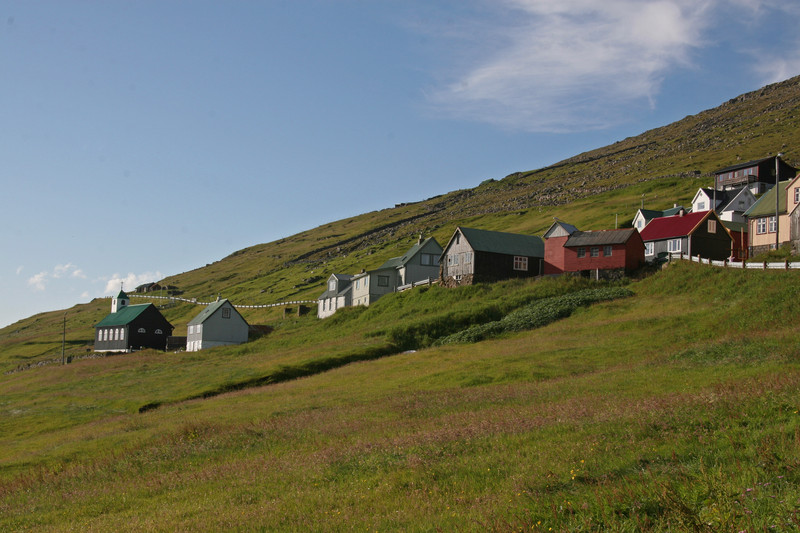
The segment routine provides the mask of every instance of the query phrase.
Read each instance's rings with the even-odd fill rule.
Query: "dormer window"
[[[329,290],[331,291],[335,291],[336,289],[336,282],[337,281],[333,280],[329,282]]]

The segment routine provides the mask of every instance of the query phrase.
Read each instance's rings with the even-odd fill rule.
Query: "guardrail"
[[[681,253],[670,253],[668,257],[670,261],[675,260],[687,260],[701,264],[707,264],[713,266],[728,268],[736,268],[750,270],[787,270],[800,269],[800,262],[791,262],[787,260],[780,262],[746,262],[725,260],[721,261],[704,258],[697,256],[688,256]]]
[[[402,292],[416,287],[423,286],[429,286],[433,284],[438,282],[438,279],[434,278],[429,278],[427,279],[403,285],[397,287],[397,292]]]

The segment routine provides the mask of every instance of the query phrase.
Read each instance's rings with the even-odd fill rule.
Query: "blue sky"
[[[800,73],[800,2],[747,0],[500,0],[72,1],[6,1],[0,4],[0,184],[2,195],[0,246],[0,327],[41,311],[61,309],[149,281],[205,265],[247,246],[271,241],[338,219],[473,186],[487,179],[544,166],[718,105],[735,96]]]

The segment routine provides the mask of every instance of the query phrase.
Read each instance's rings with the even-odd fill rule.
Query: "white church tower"
[[[120,310],[128,306],[130,302],[128,295],[121,289],[117,296],[112,298],[111,313],[115,313]]]

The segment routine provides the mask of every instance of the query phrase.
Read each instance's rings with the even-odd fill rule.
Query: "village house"
[[[197,351],[214,347],[244,343],[248,341],[249,333],[249,325],[241,315],[227,299],[220,299],[208,305],[188,323],[186,351]]]
[[[128,352],[138,349],[152,348],[162,350],[166,348],[167,340],[174,328],[153,304],[130,305],[130,299],[124,291],[120,290],[118,294],[112,298],[111,313],[94,326],[96,330],[94,344],[94,352]]]
[[[363,305],[368,306],[387,293],[395,292],[402,287],[425,281],[430,282],[438,278],[439,272],[439,258],[442,252],[442,248],[434,238],[423,239],[421,235],[417,242],[402,256],[391,258],[376,269],[361,272],[352,277],[352,305]]]
[[[516,277],[531,277],[541,275],[543,271],[544,251],[544,244],[541,237],[468,228],[458,227],[445,247],[440,259],[440,285],[451,287]]]
[[[674,207],[666,210],[651,210],[642,208],[638,210],[631,225],[640,232],[652,219],[676,215],[682,210],[686,211],[683,206],[679,206],[675,203]]]
[[[653,219],[640,234],[645,246],[645,261],[650,262],[666,258],[670,254],[681,254],[694,257],[699,256],[707,259],[722,260],[729,259],[732,254],[732,238],[730,234],[714,211],[708,211],[693,213],[686,213],[682,212],[673,216]]]
[[[644,264],[644,244],[638,231],[634,228],[593,231],[580,231],[574,226],[556,220],[544,234],[545,251],[544,264],[544,274],[560,274],[566,272],[578,272],[598,279],[620,277],[636,270]]]
[[[723,190],[736,189],[747,186],[754,195],[762,194],[776,184],[776,161],[777,163],[779,177],[778,182],[794,178],[797,169],[787,164],[779,157],[770,157],[762,159],[734,165],[723,168],[715,172],[715,188]]]
[[[318,298],[317,316],[321,319],[332,315],[339,309],[343,307],[347,307],[352,305],[352,275],[344,274],[333,274],[328,278],[326,291]]]
[[[692,212],[698,212],[710,210],[715,210],[721,221],[744,223],[745,219],[744,214],[757,200],[755,196],[747,186],[737,188],[733,188],[725,190],[716,190],[712,188],[700,188],[692,200]]]
[[[800,203],[800,176],[781,182],[777,189],[778,198],[776,204],[776,191],[774,187],[765,193],[745,214],[747,221],[749,236],[749,254],[753,256],[766,251],[787,243],[800,240],[800,231],[798,220],[800,213],[796,208]]]

